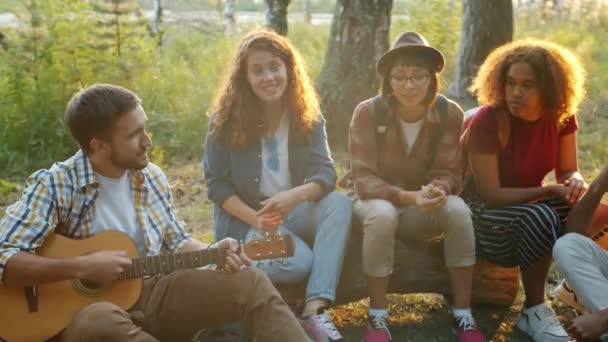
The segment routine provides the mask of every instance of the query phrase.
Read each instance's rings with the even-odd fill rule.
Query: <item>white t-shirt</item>
[[[260,192],[266,196],[270,197],[278,192],[291,189],[291,181],[289,169],[288,147],[289,133],[289,120],[287,115],[283,115],[277,128],[273,135],[263,136],[261,138],[262,154],[261,152],[262,166],[260,184]]]
[[[403,120],[399,120],[401,126],[403,138],[407,149],[407,152],[410,153],[412,148],[413,147],[422,127],[423,119],[417,121],[412,123],[409,123]]]
[[[111,230],[119,231],[128,234],[136,245],[140,255],[144,255],[146,249],[144,232],[137,222],[137,217],[131,192],[129,179],[127,171],[121,178],[109,178],[96,173],[96,176],[100,184],[100,190],[94,205],[94,214],[91,226],[91,233],[96,234],[104,231]]]

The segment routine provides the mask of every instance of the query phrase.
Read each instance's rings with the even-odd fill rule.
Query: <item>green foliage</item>
[[[393,20],[391,31],[391,43],[401,32],[414,31],[421,33],[431,45],[438,49],[444,54],[446,61],[446,68],[441,77],[444,91],[452,79],[456,61],[459,45],[460,30],[461,22],[460,24],[462,10],[460,1],[455,1],[454,6],[450,8],[448,0],[429,0],[425,1],[410,1],[400,2],[395,5],[395,12],[405,13],[405,18],[401,16]]]
[[[68,0],[40,1],[23,1],[24,9],[19,15],[27,20],[25,29],[9,31],[10,49],[0,51],[0,165],[7,166],[2,169],[3,175],[30,173],[35,168],[48,166],[52,161],[72,154],[75,148],[63,124],[63,114],[66,103],[73,94],[83,87],[98,82],[113,83],[133,87],[139,75],[155,71],[148,61],[155,60],[154,42],[145,33],[145,27],[134,22],[130,12],[118,13],[108,21],[89,2]]]
[[[250,27],[240,27],[241,35],[227,37],[212,28],[203,30],[180,23],[165,26],[165,44],[159,49],[156,41],[147,34],[145,24],[128,13],[119,16],[120,36],[115,35],[117,22],[85,0],[23,1],[19,15],[26,20],[26,29],[4,31],[10,42],[9,50],[0,50],[0,177],[23,176],[72,154],[76,148],[63,124],[63,114],[67,101],[78,89],[96,82],[105,82],[123,85],[135,91],[143,100],[155,146],[151,159],[162,165],[175,165],[187,160],[201,160],[210,107],[236,48],[237,41]],[[591,21],[573,15],[549,16],[539,23],[537,15],[517,15],[515,38],[534,37],[550,40],[572,49],[580,57],[588,71],[588,97],[580,112],[579,151],[582,169],[591,177],[608,161],[608,153],[604,143],[608,117],[601,109],[608,107],[608,50],[603,49],[603,42],[608,41],[608,12],[605,8]],[[391,32],[391,42],[400,32],[412,30],[420,32],[446,55],[447,66],[441,80],[445,87],[451,79],[458,50],[461,9],[459,0],[451,10],[447,0],[411,1],[396,1]],[[289,38],[300,51],[312,79],[316,80],[324,60],[329,30],[328,25],[313,26],[300,23],[290,23]]]
[[[20,1],[21,0],[2,0],[4,1],[0,1],[0,13],[7,12],[11,12],[17,9],[21,6]]]
[[[578,132],[579,162],[583,174],[589,179],[595,176],[604,165],[608,164],[608,151],[606,147],[606,127],[608,127],[608,114],[602,109],[608,107],[608,50],[605,49],[604,42],[608,41],[608,31],[603,18],[608,18],[608,8],[602,6],[599,12],[594,13],[595,19],[589,17],[586,8],[579,9],[581,15],[569,14],[575,10],[566,8],[564,14],[546,17],[540,26],[537,19],[533,15],[520,17],[515,23],[515,33],[516,39],[529,37],[548,40],[568,48],[575,52],[588,72],[587,87],[588,95],[577,115],[580,127]]]

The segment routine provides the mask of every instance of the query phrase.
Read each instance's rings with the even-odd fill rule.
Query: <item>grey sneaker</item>
[[[319,309],[320,313],[301,320],[302,325],[309,336],[314,342],[321,342],[344,341],[342,336],[330,318],[327,309]]]
[[[519,317],[516,324],[519,329],[530,337],[536,342],[566,342],[570,341],[570,337],[559,322],[555,313],[551,307],[546,303],[542,303],[526,310]]]

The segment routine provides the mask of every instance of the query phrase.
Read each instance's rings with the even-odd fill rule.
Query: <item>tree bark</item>
[[[312,17],[311,8],[311,0],[304,0],[304,4],[303,8],[304,12],[304,22],[310,25]]]
[[[290,3],[290,0],[265,0],[265,14],[267,23],[267,27],[273,30],[281,35],[286,36],[288,32],[288,26],[287,17],[288,7]]]
[[[229,35],[233,35],[236,31],[236,23],[234,9],[235,4],[236,0],[224,0],[224,8],[223,12],[224,22],[225,33]]]
[[[390,281],[389,292],[402,294],[413,293],[439,293],[450,299],[452,294],[448,272],[444,263],[442,240],[436,240],[416,243],[396,241],[394,264],[394,269]],[[512,305],[516,298],[519,290],[519,271],[517,267],[511,268],[504,268],[478,259],[475,268],[473,287],[473,302],[478,303],[504,305],[508,306]],[[338,289],[336,303],[343,304],[368,297],[366,278],[363,272],[361,261],[362,237],[360,232],[353,231],[346,253]],[[301,304],[305,294],[306,282],[296,285],[277,287],[288,304],[296,306]]]
[[[322,109],[327,119],[328,136],[333,150],[346,150],[348,138],[348,129],[353,111],[357,104],[377,93],[379,84],[375,69],[376,62],[389,46],[389,33],[393,0],[337,0],[325,60],[317,83],[317,87],[320,94]]]
[[[162,5],[161,0],[154,0],[153,7],[153,11],[154,15],[152,27],[152,34],[157,37],[158,45],[161,46],[162,44],[162,33],[161,28],[163,12],[163,8]]]
[[[513,37],[513,13],[512,0],[468,0],[463,2],[463,11],[461,35],[461,41],[454,79],[448,90],[448,95],[465,107],[477,105],[475,99],[469,94],[467,90],[479,67],[491,51],[497,47],[511,41]]]

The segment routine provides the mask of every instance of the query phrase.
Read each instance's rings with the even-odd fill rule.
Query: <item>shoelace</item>
[[[470,315],[463,315],[465,316],[460,316],[456,318],[458,326],[462,328],[462,329],[466,331],[469,330],[475,330],[476,328],[476,324],[474,318]]]
[[[330,319],[327,311],[324,311],[322,314],[318,315],[318,321],[321,327],[327,331],[328,331],[332,338],[342,338],[341,334],[335,326],[332,320]]]
[[[387,318],[382,316],[372,316],[370,322],[373,328],[377,330],[383,329],[384,330],[388,333],[390,341],[391,339],[392,341],[392,337],[388,328],[387,323]]]

